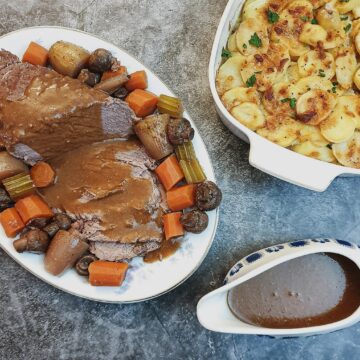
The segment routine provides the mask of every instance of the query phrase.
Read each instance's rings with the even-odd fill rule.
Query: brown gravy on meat
[[[346,318],[355,312],[360,305],[360,271],[356,264],[347,258],[339,255],[319,253],[300,257],[281,264],[261,274],[230,290],[228,297],[228,303],[233,314],[241,320],[253,325],[271,328],[298,328],[329,324]]]
[[[51,207],[58,208],[69,213],[82,218],[95,219],[101,227],[100,231],[90,240],[99,241],[129,243],[143,243],[154,239],[160,242],[162,238],[162,228],[161,221],[162,211],[159,205],[159,201],[156,196],[160,194],[152,176],[149,171],[138,166],[132,166],[125,162],[118,161],[121,155],[129,157],[132,151],[139,151],[140,146],[138,141],[131,140],[127,141],[118,141],[88,145],[64,154],[51,162],[57,174],[56,184],[43,190],[43,194]]]

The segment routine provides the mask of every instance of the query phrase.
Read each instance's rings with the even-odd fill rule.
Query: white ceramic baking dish
[[[214,42],[209,67],[209,77],[211,90],[217,110],[224,124],[237,136],[250,144],[250,150],[249,161],[252,166],[271,175],[294,184],[316,191],[325,191],[334,179],[340,175],[360,175],[360,170],[327,163],[304,156],[277,145],[258,135],[254,132],[238,122],[226,109],[222,103],[217,93],[215,85],[215,80],[217,71],[221,63],[221,57],[222,49],[226,46],[228,38],[239,16],[243,6],[246,0],[230,0],[227,5],[224,12],[219,25]]]

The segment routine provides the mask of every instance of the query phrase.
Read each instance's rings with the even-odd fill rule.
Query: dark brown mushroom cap
[[[101,48],[99,48],[94,51],[90,56],[88,62],[88,67],[90,71],[97,73],[102,73],[111,69],[112,63],[113,58],[111,52],[105,49]]]
[[[191,126],[191,124],[187,119],[183,118],[178,118],[176,119],[170,119],[170,120],[167,127],[167,135],[169,140],[171,144],[176,145],[181,145],[185,142],[192,140],[194,136],[194,130]]]
[[[53,220],[53,221],[57,223],[57,224],[61,230],[68,230],[71,226],[72,222],[69,216],[63,213],[58,213],[54,215]]]
[[[78,260],[75,266],[75,268],[78,274],[82,276],[88,276],[89,274],[88,268],[91,263],[97,260],[97,258],[96,256],[91,254],[86,254],[88,255],[85,255]]]
[[[222,198],[222,193],[218,186],[214,182],[210,181],[204,181],[196,186],[195,197],[196,206],[201,210],[205,211],[209,211],[215,209],[220,205]]]
[[[48,248],[50,242],[49,237],[47,233],[39,229],[32,229],[26,233],[18,240],[14,241],[13,245],[17,252],[23,252],[25,251],[32,252],[45,253]]]
[[[187,213],[186,213],[181,216],[180,221],[186,231],[194,233],[200,233],[204,231],[207,227],[208,225],[208,216],[205,212],[198,210],[193,210]]]

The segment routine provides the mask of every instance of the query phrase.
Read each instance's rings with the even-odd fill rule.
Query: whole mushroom
[[[20,253],[27,251],[28,252],[43,253],[47,250],[50,243],[49,237],[47,233],[39,229],[32,229],[26,233],[13,243],[15,250]]]
[[[192,140],[194,137],[194,130],[191,126],[191,124],[187,119],[183,118],[177,118],[175,119],[171,119],[168,124],[167,129],[167,135],[169,140],[171,144],[176,145],[181,145],[185,142]]]
[[[95,261],[98,260],[96,256],[91,254],[87,254],[83,256],[76,262],[75,268],[78,274],[82,276],[87,276],[90,274],[89,273],[88,269],[90,264]]]
[[[208,224],[208,216],[205,212],[198,210],[193,210],[184,214],[180,217],[180,221],[186,231],[194,233],[198,233],[197,234],[202,232],[207,228]]]
[[[105,49],[101,48],[99,48],[92,52],[89,58],[88,63],[88,67],[91,72],[100,73],[102,73],[111,69],[113,56],[112,56],[111,52]]]
[[[200,210],[204,211],[208,211],[213,210],[219,206],[221,202],[222,198],[222,193],[218,186],[214,182],[210,181],[205,181],[200,183],[196,186],[195,195],[195,201],[196,205]]]

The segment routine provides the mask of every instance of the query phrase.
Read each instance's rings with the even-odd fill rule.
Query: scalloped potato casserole
[[[245,4],[239,20],[222,53],[223,61],[217,73],[216,87],[223,104],[236,120],[270,141],[304,155],[320,160],[360,169],[360,0],[248,0]]]

